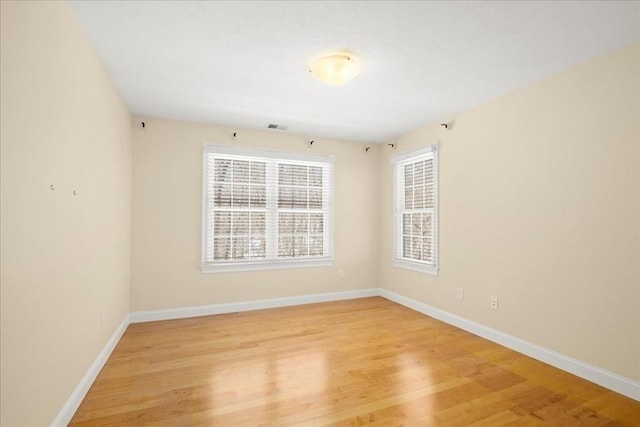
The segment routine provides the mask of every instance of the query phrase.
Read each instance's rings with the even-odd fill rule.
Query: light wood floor
[[[381,298],[380,297],[232,314],[130,325],[128,329],[75,415],[71,425],[236,426],[406,425],[417,426],[550,426],[640,426],[640,403],[500,346]]]

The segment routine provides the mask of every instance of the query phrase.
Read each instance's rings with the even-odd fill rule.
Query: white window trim
[[[332,266],[334,261],[333,257],[323,257],[321,258],[294,260],[290,259],[274,261],[245,261],[230,263],[222,263],[215,265],[203,264],[201,267],[201,273],[217,273],[232,272],[255,271],[273,270],[282,269],[304,268],[325,267]]]
[[[393,222],[393,266],[419,272],[425,273],[436,276],[439,274],[439,205],[439,176],[438,141],[423,148],[400,154],[391,159],[393,170],[394,187]],[[404,192],[404,188],[400,188],[401,184],[398,174],[398,165],[407,161],[430,153],[433,153],[434,159],[434,200],[435,204],[434,209],[434,233],[433,237],[434,245],[434,260],[433,265],[418,261],[409,260],[400,256],[402,245],[402,236],[399,232],[401,219],[399,203],[400,191]]]
[[[322,267],[331,266],[334,261],[334,253],[333,249],[334,239],[334,205],[333,200],[324,200],[328,207],[328,220],[324,225],[325,229],[324,238],[328,256],[311,258],[291,259],[244,260],[213,264],[206,262],[207,226],[207,177],[206,172],[207,153],[212,152],[216,154],[257,157],[295,161],[330,164],[328,174],[322,176],[328,179],[328,194],[334,198],[334,179],[335,171],[333,155],[306,154],[268,149],[260,149],[243,146],[233,146],[222,144],[204,143],[202,155],[202,194],[201,217],[201,260],[200,267],[201,273],[216,273],[281,269]],[[267,182],[267,192],[273,191],[275,187],[273,182]]]

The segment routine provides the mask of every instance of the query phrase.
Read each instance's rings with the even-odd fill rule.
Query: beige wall
[[[449,132],[434,123],[400,138],[394,155],[440,140],[440,276],[435,277],[392,267],[392,173],[387,151],[380,158],[382,191],[379,204],[382,235],[379,257],[381,287],[622,375],[640,381],[640,44],[635,45],[582,65],[458,115]],[[496,312],[488,307],[491,294],[499,297],[500,305]],[[456,301],[456,288],[464,288],[465,300]]]
[[[1,242],[1,426],[48,426],[59,411],[102,348],[129,311],[129,275],[131,168],[130,116],[76,21],[68,4],[60,2],[2,2],[1,7]],[[105,310],[105,324],[101,327],[101,310]]]
[[[204,305],[360,289],[377,286],[377,199],[378,146],[365,153],[363,144],[317,138],[313,148],[307,147],[304,137],[276,131],[239,130],[237,140],[231,140],[233,130],[209,125],[151,118],[136,118],[133,133],[133,217],[131,306],[133,311]],[[335,182],[334,239],[335,262],[332,267],[207,274],[200,274],[201,225],[202,143],[218,143],[262,147],[304,153],[331,154],[335,156]],[[344,269],[345,279],[338,279],[338,269]],[[143,129],[139,124],[143,119],[147,126]]]

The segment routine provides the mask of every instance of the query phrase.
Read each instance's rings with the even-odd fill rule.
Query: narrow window
[[[423,149],[396,156],[393,160],[395,188],[395,201],[394,230],[395,236],[394,265],[437,275],[438,270],[437,253],[437,144],[432,144]]]

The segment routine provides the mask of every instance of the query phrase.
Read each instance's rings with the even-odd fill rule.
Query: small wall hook
[[[237,139],[237,132],[233,132],[232,135],[232,139],[235,140]]]
[[[369,148],[368,146],[364,148],[364,151],[367,152],[370,150],[370,146]]]
[[[307,143],[308,147],[310,147],[311,148],[315,142],[314,140],[308,140]]]
[[[393,150],[395,147],[395,143],[388,143],[387,145],[390,146]]]
[[[50,189],[51,191],[55,190],[55,188],[54,184],[50,184]]]
[[[146,125],[144,121],[141,121],[141,127],[144,128],[146,127]]]
[[[446,129],[448,130],[449,128],[449,124],[447,123],[441,123],[440,125]]]

